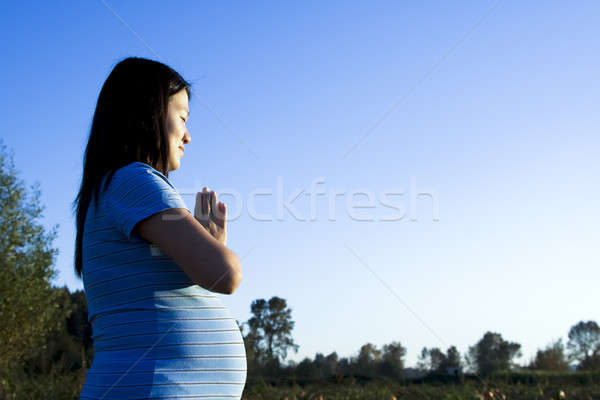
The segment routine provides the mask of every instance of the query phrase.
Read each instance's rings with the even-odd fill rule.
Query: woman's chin
[[[180,161],[178,160],[174,162],[169,162],[169,165],[168,170],[170,171],[174,171],[179,169],[180,165]]]

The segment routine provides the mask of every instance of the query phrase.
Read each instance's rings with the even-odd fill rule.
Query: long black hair
[[[105,191],[117,169],[136,161],[147,163],[168,178],[168,165],[169,143],[166,132],[166,121],[169,97],[183,89],[187,91],[188,99],[191,99],[191,85],[170,67],[160,62],[138,57],[128,57],[117,63],[103,85],[98,98],[83,161],[83,171],[80,189],[72,206],[76,211],[76,238],[74,264],[77,276],[82,277],[82,244],[84,224],[88,208],[92,199],[97,205],[99,186],[104,176],[109,173],[102,191]]]

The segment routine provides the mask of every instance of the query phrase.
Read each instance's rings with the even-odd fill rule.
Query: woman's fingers
[[[217,195],[214,191],[210,191],[209,195],[211,211],[211,215],[218,215],[217,200]]]
[[[222,228],[225,228],[227,209],[225,203],[218,201],[218,196],[216,192],[210,190],[209,187],[204,187],[202,192],[197,192],[196,197],[195,216],[200,217],[202,221],[213,221]]]
[[[221,202],[219,204],[219,209],[221,212],[221,216],[220,225],[223,227],[225,227],[226,220],[227,214],[227,209],[225,203]]]
[[[196,195],[195,205],[194,212],[195,217],[198,218],[199,216],[202,212],[201,193],[202,192],[197,192]]]
[[[209,194],[208,187],[204,187],[201,195],[202,201],[202,212],[205,217],[210,215],[210,209]]]
[[[224,227],[224,225],[226,214],[226,209],[224,203],[218,201],[218,197],[215,191],[210,191],[211,199],[211,215],[215,217],[215,221],[220,227]]]
[[[205,211],[206,208],[204,196],[204,192],[197,192],[196,197],[196,201],[194,210],[194,214],[195,218],[201,222],[204,222],[208,220],[207,215]]]

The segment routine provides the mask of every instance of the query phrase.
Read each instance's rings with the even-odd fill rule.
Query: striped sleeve
[[[116,228],[130,241],[134,235],[133,228],[138,222],[159,212],[173,208],[183,208],[190,211],[175,188],[164,175],[147,164],[139,162],[134,162],[117,170],[114,175],[104,196],[106,211]]]

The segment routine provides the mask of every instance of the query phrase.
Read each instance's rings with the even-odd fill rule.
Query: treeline
[[[521,344],[503,339],[500,333],[486,332],[481,339],[470,347],[463,357],[454,345],[443,351],[438,347],[422,349],[416,368],[405,368],[406,348],[397,340],[379,348],[370,342],[362,345],[355,356],[341,357],[334,351],[327,355],[318,352],[313,359],[307,357],[298,363],[292,361],[283,363],[289,349],[297,351],[298,346],[293,341],[291,335],[294,323],[291,318],[291,312],[284,299],[273,297],[268,302],[263,299],[255,300],[251,306],[252,318],[241,325],[248,355],[248,375],[251,380],[266,380],[272,383],[284,382],[312,382],[322,380],[342,382],[343,378],[351,376],[366,380],[377,378],[402,381],[430,376],[446,376],[461,377],[466,370],[476,379],[486,378],[504,371],[533,371],[568,372],[572,369],[579,371],[600,371],[600,328],[596,321],[581,321],[572,326],[568,332],[568,342],[566,348],[560,339],[537,351],[536,356],[526,365],[518,365],[514,359],[521,356]]]

